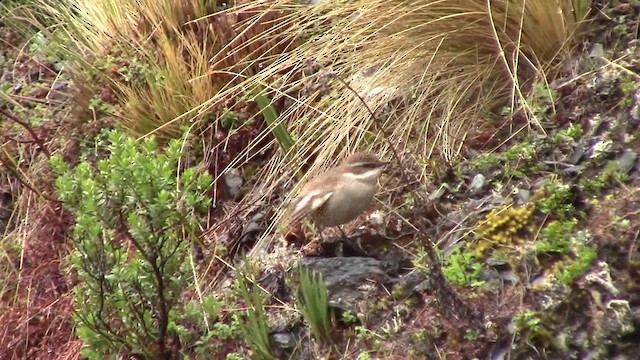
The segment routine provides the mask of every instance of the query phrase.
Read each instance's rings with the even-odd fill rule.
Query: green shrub
[[[173,140],[162,154],[153,138],[140,143],[115,131],[106,132],[108,140],[106,157],[93,164],[84,160],[72,170],[59,156],[53,157],[51,163],[57,174],[56,187],[65,206],[76,218],[71,238],[75,249],[71,255],[71,265],[79,281],[74,289],[76,332],[85,344],[83,355],[88,358],[102,359],[120,353],[141,354],[148,358],[167,358],[178,351],[175,330],[183,312],[175,311],[185,288],[193,282],[188,260],[190,241],[194,239],[201,214],[210,206],[210,200],[204,194],[211,184],[211,176],[199,174],[191,167],[178,175],[178,165],[181,143]]]

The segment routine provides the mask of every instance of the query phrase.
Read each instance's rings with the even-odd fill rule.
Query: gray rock
[[[485,176],[481,174],[476,174],[478,175],[475,175],[470,185],[469,186],[470,190],[472,193],[476,193],[482,190],[486,183],[486,178]]]
[[[297,343],[294,336],[288,332],[279,332],[271,334],[271,338],[276,346],[282,349],[291,349],[295,347]]]
[[[638,158],[638,154],[632,150],[627,150],[616,160],[619,171],[624,174],[629,174],[635,166]]]
[[[604,56],[604,52],[603,45],[599,43],[594,43],[589,53],[589,57],[594,58],[598,58]]]
[[[526,189],[518,189],[516,196],[517,204],[519,204],[520,205],[525,203],[530,199],[531,195],[531,191]]]
[[[229,198],[234,198],[238,195],[239,191],[243,184],[243,180],[239,169],[231,168],[224,174],[223,179],[229,194]]]
[[[372,258],[362,257],[342,257],[338,258],[305,258],[301,260],[302,265],[307,268],[315,271],[321,273],[328,290],[330,299],[329,302],[332,306],[352,311],[357,314],[364,312],[372,302],[375,302],[378,297],[376,283],[390,283],[390,278],[382,269],[380,261]]]

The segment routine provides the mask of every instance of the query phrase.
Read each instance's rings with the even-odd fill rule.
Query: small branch
[[[31,136],[42,152],[49,158],[51,157],[51,153],[47,149],[45,145],[43,140],[37,135],[31,126],[27,123],[23,121],[16,116],[10,113],[3,109],[0,109],[0,113],[5,116],[12,121],[18,124],[24,128]]]
[[[3,156],[0,156],[0,163],[8,172],[12,174],[15,178],[21,185],[37,194],[39,196],[45,199],[54,203],[62,203],[62,201],[50,197],[46,195],[34,187],[27,181],[22,178],[15,166],[10,166],[15,164],[14,163],[3,158]]]
[[[126,220],[122,211],[119,211],[118,216],[120,230],[125,236],[134,246],[151,267],[156,280],[158,300],[158,340],[159,352],[164,358],[169,357],[166,342],[169,312],[169,308],[165,294],[165,285],[162,271],[158,266],[158,258],[147,253],[140,243],[133,237],[129,231]],[[154,254],[157,256],[160,254]]]

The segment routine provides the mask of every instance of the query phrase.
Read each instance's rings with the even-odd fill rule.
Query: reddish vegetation
[[[67,213],[61,210],[58,204],[44,203],[38,208],[34,208],[29,220],[28,231],[24,239],[22,259],[16,255],[10,260],[16,270],[8,280],[2,299],[3,304],[0,316],[0,326],[3,330],[0,340],[0,358],[7,359],[29,358],[34,359],[55,359],[78,358],[79,341],[75,338],[71,316],[73,312],[72,299],[64,265],[64,258],[70,250],[65,242],[66,233],[72,224],[70,217]]]
[[[14,156],[18,153],[34,162],[16,171],[10,170],[0,179],[0,189],[10,195],[2,206],[9,213],[14,212],[13,217],[0,216],[3,237],[13,228],[16,238],[5,238],[3,243],[1,300],[0,305],[0,359],[78,359],[81,344],[75,337],[71,316],[73,312],[71,290],[65,260],[69,252],[69,245],[66,241],[67,233],[71,229],[72,219],[59,203],[41,198],[33,190],[51,195],[51,174],[45,169],[46,154],[52,152],[53,148],[40,149],[42,143],[48,143],[60,132],[58,110],[68,83],[59,79],[53,64],[36,61],[22,53],[15,47],[21,39],[5,27],[0,27],[0,35],[5,41],[0,47],[1,54],[9,60],[2,70],[2,80],[15,84],[10,93],[19,104],[15,109],[23,109],[20,119],[27,122],[31,117],[44,120],[36,125],[8,120],[3,114],[0,129],[3,154],[0,158],[0,168],[12,169],[8,164],[9,158],[3,155]],[[43,113],[35,105],[47,103],[56,109],[48,109]],[[9,116],[15,116],[14,108],[0,103]]]

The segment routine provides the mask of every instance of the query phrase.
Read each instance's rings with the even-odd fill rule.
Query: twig
[[[23,127],[31,136],[42,152],[49,158],[52,156],[45,146],[44,142],[35,132],[31,126],[27,123],[23,121],[16,116],[10,113],[3,109],[0,109],[0,113],[7,117],[7,118]]]

